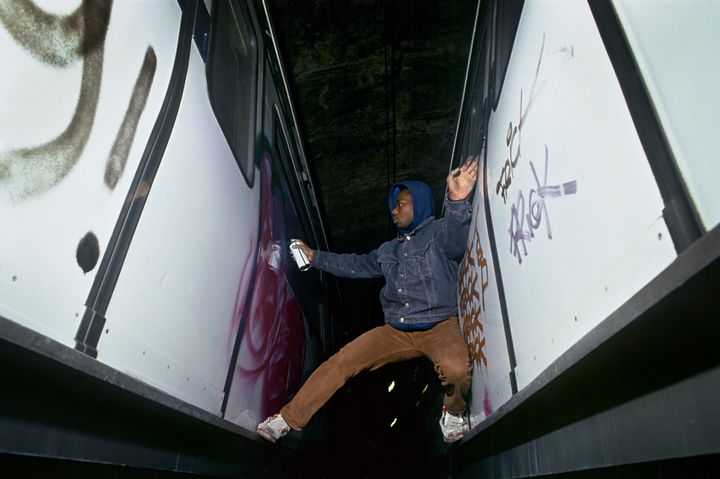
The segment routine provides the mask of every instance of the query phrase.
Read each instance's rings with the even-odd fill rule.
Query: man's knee
[[[472,375],[472,365],[469,359],[460,357],[452,360],[448,360],[436,366],[436,371],[442,376],[446,378],[447,382],[456,383],[462,383],[466,381],[469,381]]]
[[[452,377],[457,378],[458,382],[467,381],[471,380],[472,374],[472,364],[468,361],[455,363],[454,362],[451,373]]]

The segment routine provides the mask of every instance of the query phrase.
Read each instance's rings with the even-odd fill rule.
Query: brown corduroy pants
[[[469,357],[467,346],[463,337],[456,317],[452,317],[437,324],[427,331],[407,332],[400,331],[386,324],[368,331],[343,347],[314,371],[295,396],[280,412],[289,426],[299,431],[348,379],[363,371],[377,369],[387,364],[424,356],[432,361],[445,392],[443,403],[449,412],[459,414],[464,412],[466,408],[465,398],[469,390],[472,377],[472,367]]]

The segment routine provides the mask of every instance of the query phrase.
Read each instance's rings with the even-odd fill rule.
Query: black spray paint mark
[[[98,49],[85,59],[80,94],[74,115],[66,130],[57,137],[46,144],[35,147],[18,149],[0,153],[0,163],[5,167],[0,170],[0,185],[4,184],[12,200],[23,200],[46,191],[58,184],[71,170],[78,160],[86,144],[92,128],[99,94],[103,55],[103,49]]]
[[[88,232],[80,241],[76,253],[77,262],[81,269],[86,273],[94,269],[97,264],[99,257],[99,243],[96,235],[92,232]]]
[[[147,101],[157,65],[157,59],[153,48],[148,46],[143,64],[135,84],[127,110],[106,164],[104,179],[106,184],[110,189],[114,189],[122,175],[136,131],[139,120]]]
[[[90,53],[103,44],[107,30],[112,2],[111,0],[86,0],[70,15],[61,16],[47,13],[38,8],[31,0],[0,1],[0,20],[17,43],[24,47],[27,51],[41,62],[54,66],[64,68]]]
[[[0,20],[18,43],[43,62],[53,66],[65,67],[80,57],[84,58],[80,94],[73,117],[64,132],[49,142],[39,146],[0,152],[0,186],[4,186],[12,200],[23,200],[48,190],[60,182],[71,170],[77,162],[85,147],[93,125],[101,84],[104,50],[104,41],[109,21],[112,2],[108,0],[86,1],[73,13],[65,17],[48,14],[40,10],[30,0],[19,0],[15,2],[0,2]]]
[[[71,14],[64,16],[49,14],[41,10],[30,0],[0,1],[0,20],[16,42],[41,62],[54,67],[65,68],[79,60],[84,59],[79,97],[73,117],[63,133],[43,145],[0,152],[0,188],[6,190],[10,200],[17,201],[29,198],[52,188],[65,178],[78,161],[86,145],[94,123],[101,86],[104,55],[104,43],[109,23],[112,0],[86,0]],[[107,160],[104,178],[107,186],[114,189],[123,173],[141,114],[145,108],[157,66],[157,59],[153,49],[148,47],[124,117]],[[78,244],[76,255],[78,264],[85,274],[96,267],[99,256],[99,244],[96,236],[90,231]]]

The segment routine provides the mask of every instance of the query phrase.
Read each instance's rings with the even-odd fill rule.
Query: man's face
[[[407,228],[413,223],[413,205],[411,193],[406,189],[399,191],[396,200],[396,206],[392,211],[393,220],[396,227],[402,229]]]

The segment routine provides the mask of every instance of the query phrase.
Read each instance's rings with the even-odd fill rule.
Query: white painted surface
[[[488,189],[491,215],[499,267],[502,276],[517,367],[515,371],[519,390],[525,387],[563,353],[607,317],[677,257],[662,216],[663,204],[616,78],[587,3],[552,0],[526,1],[497,109],[491,115],[488,131]],[[487,378],[482,378],[501,399],[494,410],[510,397],[502,380],[509,372],[508,362],[492,360],[490,355],[502,356],[503,350],[499,348],[488,352]],[[480,230],[485,222],[483,208],[475,207],[474,227]],[[472,414],[478,416],[480,398],[473,386]],[[489,321],[501,322],[499,310],[486,312]],[[492,306],[494,273],[490,269],[489,295]],[[497,341],[487,341],[487,345],[502,343],[498,326]],[[507,160],[517,160],[513,168]]]
[[[0,314],[69,346],[74,346],[74,338],[98,266],[85,275],[75,259],[78,243],[90,231],[97,236],[102,257],[165,94],[175,54],[181,12],[176,1],[114,2],[105,44],[101,87],[93,126],[86,146],[74,167],[61,181],[47,191],[28,198],[20,198],[14,191],[26,181],[20,175],[0,181]],[[52,140],[66,129],[74,113],[79,95],[83,65],[82,57],[64,68],[44,64],[17,43],[0,23],[0,56],[5,66],[0,82],[0,167],[9,163],[15,149],[36,147]],[[157,58],[157,65],[148,100],[140,119],[124,172],[113,190],[103,180],[106,162],[123,119],[148,46],[153,48]],[[70,15],[80,2],[45,2],[38,5],[52,13]]]
[[[107,313],[107,331],[100,339],[98,359],[210,412],[219,413],[237,325],[236,305],[242,307],[253,264],[258,228],[258,191],[249,189],[225,140],[210,107],[206,88],[204,64],[193,46],[184,95],[173,133],[151,190]]]
[[[720,222],[720,199],[717,193],[717,184],[720,179],[720,164],[717,160],[717,151],[714,141],[720,131],[720,96],[717,91],[720,80],[720,56],[716,53],[720,40],[720,2],[708,0],[689,0],[681,1],[659,0],[648,1],[630,0],[614,0],[613,2],[675,157],[705,227],[709,230]]]
[[[473,367],[473,385],[471,390],[470,411],[471,426],[477,425],[511,397],[512,393],[509,376],[511,370],[507,346],[507,342],[498,293],[496,270],[491,251],[484,206],[485,202],[481,177],[473,204],[473,215],[465,258],[461,265],[459,277],[459,309],[461,329],[468,344]],[[483,157],[483,153],[469,156]],[[479,165],[481,172],[483,167],[483,159]]]

